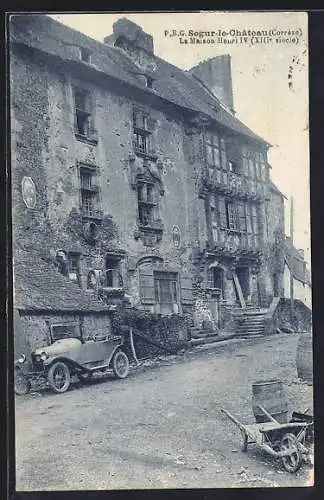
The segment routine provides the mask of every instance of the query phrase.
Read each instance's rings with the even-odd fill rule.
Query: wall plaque
[[[31,177],[23,177],[22,182],[22,194],[23,200],[27,208],[31,208],[31,209],[35,208],[36,204],[36,188],[34,183]]]
[[[172,229],[172,239],[174,247],[178,248],[180,246],[181,236],[180,230],[179,226],[175,225]]]

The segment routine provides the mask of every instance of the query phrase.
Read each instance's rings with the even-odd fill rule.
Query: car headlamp
[[[46,352],[42,352],[40,356],[40,359],[43,361],[45,361],[49,356]]]

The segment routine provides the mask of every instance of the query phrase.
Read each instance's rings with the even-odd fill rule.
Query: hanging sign
[[[25,175],[22,180],[22,194],[23,200],[27,208],[31,208],[31,209],[35,208],[36,204],[36,188],[34,183],[31,177],[26,177]]]

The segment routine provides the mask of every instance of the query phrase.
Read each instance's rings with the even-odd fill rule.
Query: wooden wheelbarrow
[[[246,452],[249,444],[255,444],[260,448],[273,457],[280,458],[285,470],[292,473],[296,472],[301,466],[302,462],[308,460],[310,454],[310,450],[307,446],[313,425],[313,420],[311,416],[306,415],[307,410],[303,413],[294,413],[293,416],[298,414],[298,418],[294,418],[288,423],[281,424],[276,420],[260,405],[258,405],[260,410],[267,416],[269,422],[245,425],[240,422],[225,409],[220,410],[229,417],[240,429],[243,438],[242,451]]]

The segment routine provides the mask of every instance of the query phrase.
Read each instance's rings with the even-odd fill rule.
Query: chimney
[[[145,32],[144,32],[142,28],[133,22],[125,18],[121,18],[113,24],[113,34],[104,38],[104,43],[122,48],[131,48],[138,51],[145,51],[149,55],[153,56],[154,52],[153,37]]]
[[[220,55],[202,62],[189,70],[189,72],[199,78],[221,102],[234,113],[233,91],[232,86],[231,63],[230,55]]]

